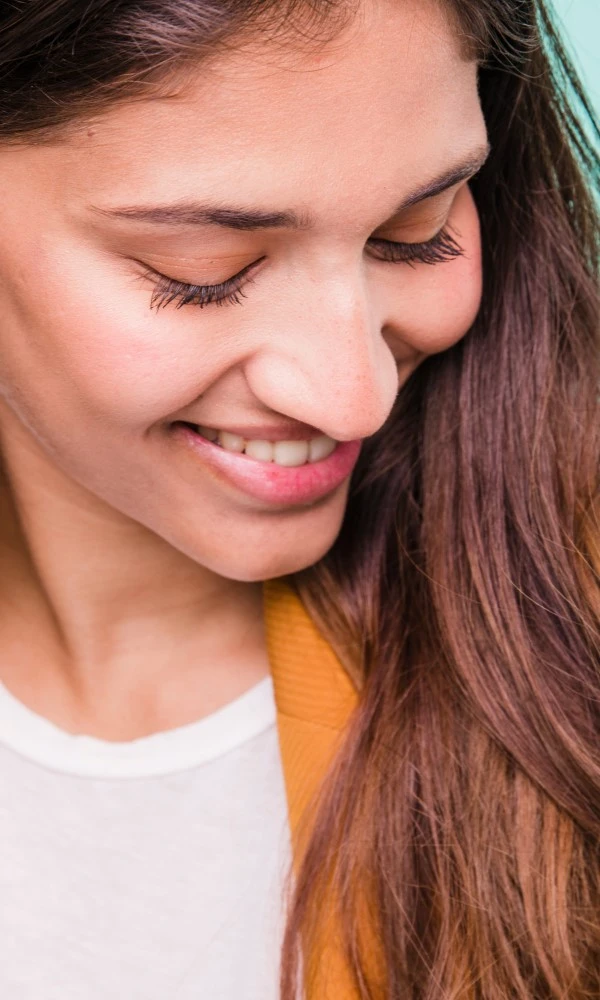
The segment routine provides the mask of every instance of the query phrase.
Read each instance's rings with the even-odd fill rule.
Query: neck
[[[269,673],[262,617],[262,584],[228,580],[200,566],[140,524],[124,516],[66,477],[33,447],[17,449],[9,444],[5,451],[0,493],[0,680],[29,707],[68,730],[123,741],[191,722],[231,701]]]

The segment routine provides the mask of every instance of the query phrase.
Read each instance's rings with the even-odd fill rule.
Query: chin
[[[272,531],[270,542],[264,542],[252,551],[242,552],[238,546],[232,557],[218,560],[218,564],[210,567],[213,571],[226,578],[239,582],[254,583],[295,573],[314,565],[331,549],[339,532],[340,524],[336,523],[328,532],[310,533],[310,527],[307,523],[304,529],[301,524],[293,533]],[[200,562],[207,563],[202,558]]]
[[[255,558],[248,557],[244,562],[237,560],[222,564],[217,570],[221,576],[242,583],[255,583],[295,573],[314,565],[329,551],[334,540],[333,538],[331,544],[308,552],[306,545],[292,546],[287,550],[276,549],[271,553],[263,553]]]

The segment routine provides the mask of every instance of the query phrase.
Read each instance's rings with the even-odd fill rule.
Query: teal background
[[[593,102],[597,115],[600,115],[600,0],[549,0],[549,6],[554,10],[556,23],[562,31],[562,35],[580,73],[587,91]]]

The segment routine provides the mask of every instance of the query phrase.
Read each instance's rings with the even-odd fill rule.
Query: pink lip
[[[183,442],[213,471],[253,498],[266,503],[283,505],[308,504],[326,496],[347,479],[357,462],[362,444],[361,440],[338,443],[333,453],[321,461],[294,467],[283,467],[271,462],[258,461],[243,454],[230,452],[200,436],[184,424],[175,424],[171,431]]]

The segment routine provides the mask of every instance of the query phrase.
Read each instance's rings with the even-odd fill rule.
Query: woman
[[[541,0],[367,0],[355,4],[177,0],[12,0],[0,13],[1,329],[0,707],[2,995],[13,998],[123,997],[231,1000],[406,998],[412,1000],[581,1000],[600,995],[600,862],[598,430],[598,221],[592,187],[599,174],[580,114],[591,113]]]

